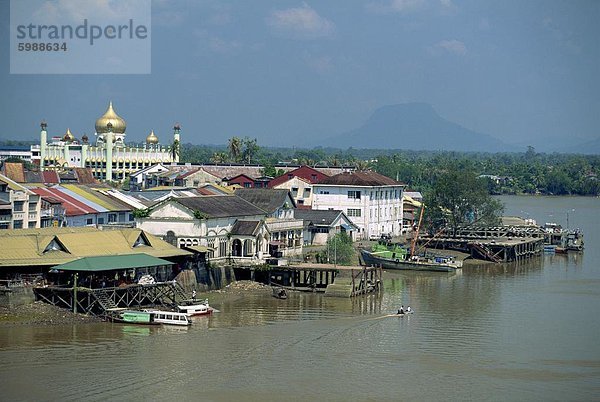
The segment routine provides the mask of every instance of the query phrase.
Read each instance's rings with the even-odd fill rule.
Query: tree
[[[241,140],[237,137],[233,136],[235,137],[230,138],[228,142],[228,148],[230,159],[231,161],[235,162],[239,162],[241,154],[242,144]]]
[[[486,225],[494,225],[499,224],[501,215],[503,211],[503,205],[488,193],[485,180],[479,179],[474,172],[452,169],[443,173],[438,177],[431,191],[425,196],[426,214],[426,221],[430,228],[436,231],[443,227],[449,227],[454,233],[458,227],[469,224]]]
[[[352,241],[348,234],[341,232],[328,239],[327,246],[329,262],[341,265],[351,265],[355,261],[356,257],[355,251],[352,245]]]
[[[242,158],[246,163],[250,164],[253,158],[258,152],[260,148],[257,143],[257,139],[251,139],[246,136],[242,142],[243,150],[242,154]]]

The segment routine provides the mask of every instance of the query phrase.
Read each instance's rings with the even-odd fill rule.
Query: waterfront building
[[[245,200],[235,195],[174,198],[169,198],[148,208],[147,216],[136,218],[137,227],[153,234],[178,247],[207,252],[212,262],[219,263],[229,263],[233,261],[238,261],[247,264],[256,264],[264,262],[263,257],[268,251],[268,247],[271,236],[265,223],[265,211]]]
[[[91,169],[95,178],[108,181],[122,181],[132,173],[159,163],[166,163],[179,162],[180,145],[180,126],[175,124],[172,142],[167,145],[161,145],[153,130],[146,138],[145,144],[141,145],[126,144],[125,140],[126,134],[126,121],[116,113],[111,102],[107,110],[95,123],[95,141],[91,141],[85,134],[78,140],[68,128],[64,136],[54,137],[48,142],[47,123],[41,122],[40,146],[32,146],[32,157],[39,160],[40,170],[59,169],[66,167],[85,167]]]
[[[357,240],[357,236],[359,232],[359,228],[341,211],[337,210],[324,210],[302,209],[295,209],[295,218],[303,220],[304,226],[304,234],[303,232],[304,245],[323,245],[327,244],[327,240],[339,233],[346,233],[352,241]]]
[[[360,230],[359,238],[366,239],[378,238],[382,235],[397,236],[401,234],[403,218],[403,192],[405,185],[397,181],[372,171],[358,171],[341,173],[322,180],[318,183],[313,185],[314,191],[312,208],[319,210],[341,210]]]
[[[39,196],[30,190],[4,175],[0,174],[0,229],[40,228],[40,223],[41,200]]]
[[[269,254],[273,256],[284,257],[301,255],[303,246],[303,220],[295,218],[295,203],[288,190],[260,188],[241,188],[235,190],[234,194],[242,198],[260,208],[267,213],[266,223],[271,236],[271,240],[269,244]]]

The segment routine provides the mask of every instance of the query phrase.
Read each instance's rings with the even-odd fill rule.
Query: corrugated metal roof
[[[365,186],[369,187],[376,186],[404,185],[402,183],[373,171],[355,171],[353,172],[344,172],[324,179],[319,182],[318,185],[333,185],[356,186]]]
[[[177,248],[166,242],[150,234],[138,229],[101,230],[94,228],[44,228],[40,229],[29,229],[7,230],[0,231],[0,243],[2,252],[0,254],[0,266],[53,266],[68,262],[83,257],[132,254],[142,253],[161,258],[188,255],[192,253]],[[44,251],[55,238],[60,245],[59,250]],[[148,244],[135,247],[136,240],[143,235]]]
[[[31,191],[41,196],[52,196],[61,200],[67,216],[75,216],[89,214],[95,214],[100,211],[94,209],[74,198],[62,192],[55,188],[36,188]]]
[[[79,185],[75,184],[66,184],[61,187],[63,187],[74,192],[88,200],[92,202],[105,208],[110,211],[129,211],[133,208],[115,199],[109,197],[99,191],[86,186]]]
[[[75,199],[89,207],[99,212],[109,212],[110,210],[86,197],[85,195],[80,194],[80,190],[76,188],[65,187],[69,185],[60,185],[52,187],[60,192],[69,196],[74,199]],[[85,194],[85,192],[82,193]]]
[[[6,176],[16,182],[21,183],[25,183],[25,175],[23,165],[22,163],[9,162],[5,162],[3,168]]]
[[[63,264],[54,267],[55,270],[70,271],[87,272],[108,271],[125,269],[151,267],[165,265],[174,265],[169,261],[151,256],[143,253],[138,254],[133,254],[106,256],[85,257]]]

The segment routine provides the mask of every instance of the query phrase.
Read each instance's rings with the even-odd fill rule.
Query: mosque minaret
[[[84,134],[78,141],[68,128],[64,135],[53,137],[49,143],[47,136],[47,122],[41,122],[40,143],[39,147],[31,147],[34,154],[39,148],[40,170],[58,169],[69,167],[81,167],[90,168],[97,179],[109,181],[122,181],[131,173],[157,163],[166,163],[179,162],[180,140],[180,124],[175,124],[172,144],[161,145],[158,136],[152,131],[147,137],[144,145],[125,144],[127,122],[116,113],[111,101],[106,111],[95,123],[95,144],[90,144],[88,136]]]

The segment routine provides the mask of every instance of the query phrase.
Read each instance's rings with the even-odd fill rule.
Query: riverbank
[[[29,325],[60,325],[99,322],[103,321],[100,317],[90,316],[81,314],[77,314],[65,309],[50,305],[43,302],[38,301],[31,303],[9,308],[4,307],[0,307],[0,327],[8,326]]]
[[[17,306],[9,308],[5,307],[0,307],[0,327],[30,325],[65,325],[102,322],[104,320],[100,317],[75,313],[66,309],[54,306],[40,301]],[[219,304],[227,300],[231,301],[242,297],[249,292],[260,292],[271,293],[271,288],[267,285],[250,281],[239,281],[231,284],[222,289],[210,291],[198,295],[198,299],[204,298],[208,298],[211,304]]]

